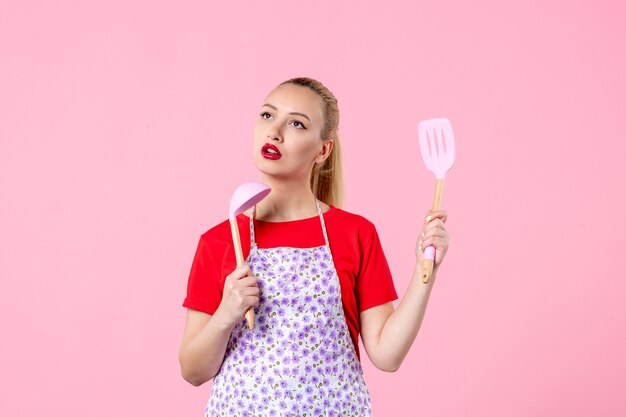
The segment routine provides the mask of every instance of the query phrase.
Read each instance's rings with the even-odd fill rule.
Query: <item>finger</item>
[[[249,296],[251,297],[246,297],[245,301],[247,306],[249,306],[249,308],[253,307],[257,307],[261,304],[260,303],[259,297]]]
[[[229,280],[239,280],[251,274],[251,270],[249,266],[250,265],[244,264],[242,265],[237,267],[232,273],[228,275],[226,279]]]
[[[426,234],[425,235],[423,239],[424,241],[428,239],[443,239],[447,238],[447,235],[446,234],[439,231],[433,231]]]
[[[427,223],[424,227],[424,231],[427,231],[435,228],[444,229],[445,229],[445,224],[443,220],[441,219],[434,219]]]
[[[418,237],[418,241],[423,240],[427,237],[432,236],[440,236],[442,237],[447,235],[447,230],[446,232],[445,226],[441,219],[435,219],[428,224],[424,226],[420,232]]]
[[[445,236],[439,236],[435,235],[433,236],[427,236],[423,239],[422,246],[426,246],[431,245],[434,243],[443,243],[447,240]]]
[[[247,277],[240,279],[238,283],[241,287],[257,287],[258,289],[258,285],[257,278],[253,276],[247,276]]]
[[[243,296],[250,297],[250,296],[257,297],[260,295],[260,289],[257,287],[245,287],[240,290],[240,292]]]
[[[433,246],[434,246],[433,238],[426,238],[428,239],[424,239],[421,246],[422,246],[422,252],[426,247]]]
[[[444,259],[446,255],[447,250],[443,248],[436,248],[435,259],[435,265],[438,266],[439,266]]]
[[[435,228],[426,231],[420,234],[418,239],[418,243],[427,239],[428,238],[437,237],[444,238],[448,236],[448,232],[444,230],[439,228]]]
[[[424,224],[421,229],[420,234],[420,235],[425,232],[431,229],[436,227],[441,228],[445,228],[445,226],[443,222],[439,219],[434,219],[429,222]]]
[[[423,234],[422,239],[423,239],[430,236],[438,236],[442,237],[447,235],[448,233],[444,228],[440,227],[435,227],[427,229],[426,229]]]
[[[448,215],[446,211],[442,210],[429,210],[429,211],[426,216],[425,221],[427,223],[434,219],[440,219],[444,220],[447,219]]]
[[[422,247],[424,248],[429,246],[433,246],[438,249],[438,248],[442,248],[447,249],[447,239],[446,239],[439,237],[430,237],[423,240]]]
[[[445,228],[445,219],[438,218],[434,218],[429,221],[424,223],[422,227],[425,230],[429,228],[436,227],[440,227]]]

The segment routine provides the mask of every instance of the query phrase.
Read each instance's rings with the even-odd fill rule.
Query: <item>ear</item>
[[[329,156],[333,148],[334,144],[333,139],[327,139],[323,144],[322,148],[317,156],[316,155],[315,163],[320,164],[324,162]]]

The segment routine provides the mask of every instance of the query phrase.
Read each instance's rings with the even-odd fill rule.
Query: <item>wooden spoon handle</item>
[[[424,259],[422,265],[422,279],[425,284],[429,282],[429,279],[432,274],[434,262],[434,260],[426,259]]]
[[[230,220],[231,230],[237,263],[237,267],[242,266],[245,262],[242,249],[238,226],[236,218]],[[253,308],[249,308],[245,314],[248,326],[250,330],[254,329],[254,320],[255,314]]]

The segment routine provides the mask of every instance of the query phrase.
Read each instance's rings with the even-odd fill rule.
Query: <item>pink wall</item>
[[[397,374],[384,374],[363,361],[377,416],[625,416],[626,337],[625,276],[626,50],[623,2],[577,1],[503,2],[494,0],[410,2],[263,2],[155,1],[43,2],[6,0],[0,7],[0,350],[1,416],[201,416],[210,386],[194,388],[180,379],[176,355],[186,311],[181,306],[198,235],[226,217],[229,196],[239,182],[260,179],[251,161],[252,125],[265,93],[288,76],[309,75],[324,81],[340,99],[347,188],[346,209],[366,216],[377,225],[400,294],[404,292],[414,265],[413,248],[422,218],[431,203],[434,181],[422,164],[417,141],[418,120],[442,115],[452,119],[457,137],[457,164],[448,177],[442,206],[449,211],[451,247],[434,290],[424,325],[411,353]]]

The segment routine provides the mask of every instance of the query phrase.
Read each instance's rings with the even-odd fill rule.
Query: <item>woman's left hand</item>
[[[424,258],[424,252],[425,248],[432,245],[436,248],[435,257],[434,268],[438,268],[442,262],[448,249],[449,241],[448,233],[445,228],[445,223],[447,219],[447,212],[442,210],[429,210],[426,216],[426,219],[420,233],[416,247],[417,263],[422,266]]]

